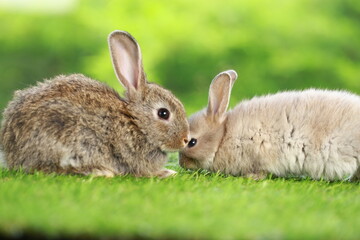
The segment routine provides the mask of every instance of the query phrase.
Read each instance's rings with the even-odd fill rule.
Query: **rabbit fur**
[[[0,151],[0,168],[6,168],[7,167],[6,164],[4,157],[4,155],[2,151]]]
[[[153,83],[147,82],[146,77],[143,71],[141,51],[136,41],[129,33],[122,31],[114,31],[108,36],[109,47],[116,76],[126,89],[126,98],[121,98],[117,92],[105,84],[76,73],[68,76],[61,75],[23,90],[16,91],[13,99],[8,105],[4,112],[0,135],[0,149],[3,153],[7,166],[11,169],[17,169],[21,168],[28,172],[38,170],[50,173],[79,174],[111,177],[115,175],[131,174],[137,176],[151,176],[168,177],[176,172],[163,168],[167,160],[166,151],[176,151],[185,146],[189,133],[189,128],[184,108],[181,102],[169,91]],[[159,109],[167,109],[170,114],[168,119],[161,119],[158,114]]]
[[[238,176],[243,176],[261,179],[270,174],[282,177],[297,176],[306,176],[315,179],[335,180],[349,177],[356,182],[360,176],[360,97],[349,92],[311,89],[303,91],[291,91],[253,98],[239,103],[234,109],[227,112],[231,89],[237,77],[236,71],[230,70],[221,73],[214,78],[210,87],[208,107],[189,117],[191,138],[198,140],[195,145],[191,145],[181,150],[179,162],[182,167],[190,169],[203,169]]]

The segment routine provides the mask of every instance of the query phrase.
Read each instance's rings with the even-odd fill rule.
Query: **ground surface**
[[[65,237],[78,238],[99,237],[141,239],[141,238],[164,239],[188,238],[193,239],[295,239],[303,238],[322,239],[357,239],[360,235],[360,187],[358,183],[317,181],[279,178],[256,181],[244,178],[226,177],[214,174],[188,172],[180,169],[175,163],[170,163],[170,168],[181,171],[176,177],[165,179],[138,179],[131,177],[116,177],[111,179],[76,176],[62,176],[38,174],[29,175],[22,173],[4,170],[0,170],[0,236],[15,237]],[[175,162],[176,155],[172,155],[172,161]]]

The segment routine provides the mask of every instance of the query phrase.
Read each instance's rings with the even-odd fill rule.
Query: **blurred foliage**
[[[234,86],[232,97],[232,107],[239,100],[257,95],[289,89],[301,89],[311,87],[335,89],[346,89],[360,94],[360,2],[356,0],[281,0],[269,1],[263,0],[253,1],[249,0],[233,1],[181,0],[165,1],[157,0],[149,1],[133,0],[115,1],[83,0],[77,2],[74,8],[62,13],[21,12],[0,7],[0,109],[4,108],[11,97],[14,90],[24,88],[46,78],[50,78],[61,73],[66,74],[79,72],[102,81],[121,91],[121,87],[115,77],[111,65],[106,38],[113,29],[127,30],[137,39],[142,49],[144,61],[144,67],[150,81],[157,82],[173,91],[184,103],[189,114],[206,105],[208,88],[213,77],[222,70],[235,69],[239,75],[238,81]]]

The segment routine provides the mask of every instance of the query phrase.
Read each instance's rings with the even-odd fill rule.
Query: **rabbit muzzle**
[[[186,147],[188,142],[189,142],[189,132],[187,131],[183,132],[185,133],[181,133],[175,134],[169,137],[166,142],[163,143],[160,148],[162,151],[169,152],[175,152],[180,150]]]
[[[182,140],[178,143],[166,144],[161,145],[160,149],[165,152],[175,152],[179,151],[179,150],[184,148],[186,145],[186,144],[184,140]]]

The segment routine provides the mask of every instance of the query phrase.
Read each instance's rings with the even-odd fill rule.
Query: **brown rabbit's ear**
[[[237,78],[237,73],[233,70],[229,70],[219,73],[213,80],[210,86],[209,94],[209,98],[207,110],[207,115],[216,121],[221,122],[224,120],[225,114],[229,103],[231,90],[234,83]]]
[[[142,57],[140,48],[138,44],[134,38],[128,33],[124,31],[115,30],[110,34],[108,38],[108,42],[114,70],[118,79],[123,86],[131,93],[133,90],[138,91],[144,86],[145,82],[145,76],[143,72],[142,63]]]

